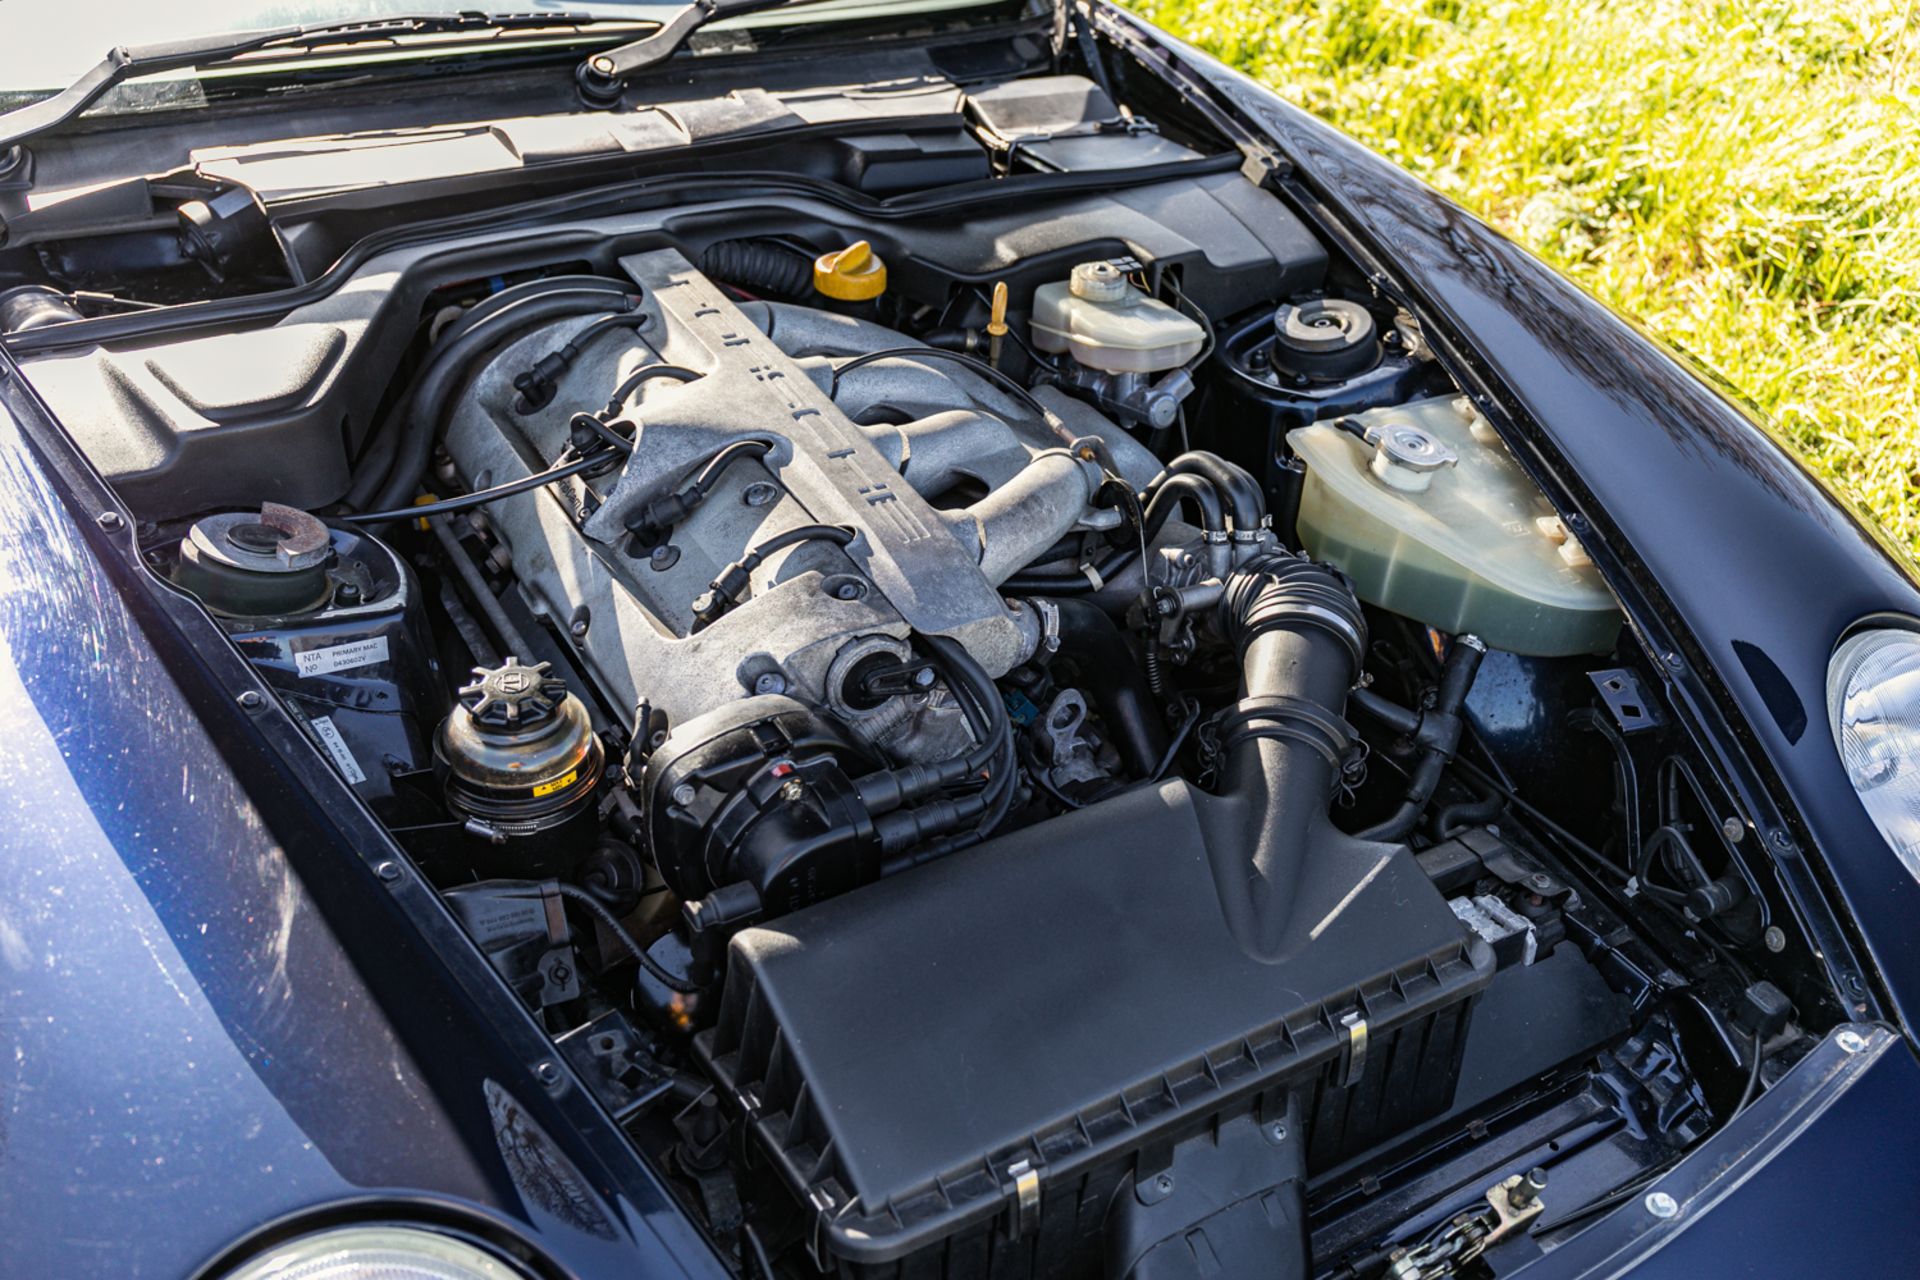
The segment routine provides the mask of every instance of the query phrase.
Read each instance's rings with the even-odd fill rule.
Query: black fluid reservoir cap
[[[565,682],[549,673],[550,663],[540,662],[530,666],[522,665],[517,656],[507,656],[500,667],[477,667],[473,669],[474,681],[458,689],[460,701],[474,721],[487,726],[521,729],[537,727],[554,719],[568,692]]]

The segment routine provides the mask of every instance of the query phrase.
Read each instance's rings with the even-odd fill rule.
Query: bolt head
[[[101,529],[108,532],[118,532],[125,527],[125,520],[117,511],[107,511],[98,515],[96,523]]]
[[[1679,1204],[1669,1193],[1657,1191],[1646,1196],[1644,1203],[1648,1212],[1657,1219],[1673,1219],[1679,1212]]]
[[[781,694],[787,690],[787,682],[782,674],[775,672],[767,672],[755,677],[753,688],[754,693],[762,695]]]
[[[786,780],[780,790],[780,795],[783,801],[790,803],[797,803],[805,798],[807,790],[805,784],[797,778]]]
[[[743,503],[750,507],[759,507],[772,503],[779,493],[776,486],[763,480],[749,484],[743,491],[742,496]]]
[[[247,710],[256,710],[264,706],[264,697],[256,690],[247,690],[239,694],[237,699],[238,705]]]
[[[672,793],[672,800],[676,805],[685,806],[689,805],[695,800],[697,793],[692,783],[682,783],[675,787]]]
[[[558,1084],[561,1079],[561,1074],[557,1065],[549,1060],[544,1060],[534,1065],[534,1074],[542,1083],[550,1087]]]
[[[1721,828],[1722,835],[1731,843],[1737,843],[1744,837],[1745,827],[1741,820],[1735,816],[1729,816],[1722,821]]]
[[[1171,1176],[1163,1173],[1157,1176],[1155,1180],[1156,1189],[1164,1193],[1171,1192],[1174,1184],[1173,1180]]]
[[[1857,1054],[1864,1051],[1868,1046],[1868,1040],[1859,1033],[1850,1029],[1841,1031],[1835,1038],[1836,1045],[1844,1052],[1851,1054]]]
[[[401,868],[398,863],[392,860],[384,860],[376,865],[375,872],[379,879],[389,883],[397,881],[401,876]]]
[[[1778,926],[1768,926],[1763,934],[1763,942],[1769,952],[1780,953],[1786,948],[1787,940],[1784,931]]]

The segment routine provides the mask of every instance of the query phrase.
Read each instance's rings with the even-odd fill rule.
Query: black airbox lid
[[[1326,1078],[1342,1089],[1348,1067],[1362,1067],[1363,1085],[1437,1112],[1450,1100],[1459,1049],[1450,1035],[1437,1072],[1413,1049],[1347,1061],[1400,1026],[1464,1004],[1492,978],[1491,954],[1470,940],[1405,848],[1358,843],[1325,828],[1304,862],[1284,960],[1263,964],[1242,951],[1224,925],[1195,804],[1208,802],[1178,782],[1134,791],[742,932],[732,944],[723,1010],[696,1044],[796,1194],[820,1212],[828,1250],[854,1262],[885,1262],[1015,1206],[1023,1190],[1086,1174],[1150,1143],[1171,1143],[1266,1092]]]

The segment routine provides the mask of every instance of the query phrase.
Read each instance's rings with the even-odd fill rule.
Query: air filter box
[[[1214,1161],[1228,1134],[1250,1123],[1290,1145],[1294,1170],[1274,1200],[1299,1257],[1298,1170],[1324,1168],[1445,1109],[1451,1102],[1472,999],[1492,979],[1492,955],[1466,933],[1404,847],[1359,843],[1321,825],[1304,855],[1282,959],[1262,963],[1240,949],[1224,924],[1193,791],[1180,782],[1139,789],[799,911],[734,938],[721,1015],[695,1043],[791,1191],[818,1216],[812,1239],[820,1263],[860,1276],[1025,1276],[1083,1274],[1120,1240],[1140,1236],[1128,1183],[1150,1198],[1206,1180],[1158,1174]]]

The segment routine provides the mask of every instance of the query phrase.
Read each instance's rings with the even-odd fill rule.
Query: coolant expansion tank
[[[1348,420],[1358,433],[1321,422],[1288,432],[1289,445],[1308,467],[1297,528],[1309,554],[1339,567],[1352,578],[1360,599],[1451,633],[1474,633],[1493,647],[1525,655],[1548,656],[1603,652],[1612,647],[1621,623],[1617,603],[1576,539],[1569,536],[1558,514],[1512,458],[1498,436],[1463,397],[1441,397],[1361,413]]]

